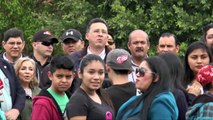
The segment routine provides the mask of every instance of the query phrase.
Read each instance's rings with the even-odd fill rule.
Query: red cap
[[[199,82],[204,86],[207,84],[212,82],[213,80],[213,66],[211,65],[207,65],[203,67],[198,71],[197,76],[198,77],[196,77]]]

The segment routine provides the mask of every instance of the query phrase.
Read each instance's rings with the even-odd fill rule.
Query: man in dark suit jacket
[[[12,65],[6,61],[4,59],[0,58],[0,79],[2,80],[3,84],[3,89],[1,89],[1,91],[3,95],[0,96],[0,99],[4,101],[2,102],[1,103],[1,108],[5,113],[6,119],[13,119],[13,120],[17,119],[19,115],[22,111],[24,107],[25,103],[25,92],[23,88],[21,86],[20,82],[15,73],[15,71]]]

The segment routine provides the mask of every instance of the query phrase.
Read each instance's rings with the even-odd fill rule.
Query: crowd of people
[[[4,32],[4,36],[2,43],[4,50],[0,55],[0,85],[0,120],[94,120],[124,120],[128,119],[137,120],[147,120],[151,119],[156,120],[163,119],[161,120],[210,119],[213,117],[213,35],[213,22],[204,27],[204,33],[201,39],[190,44],[187,48],[184,58],[180,58],[178,55],[180,48],[179,42],[175,34],[167,32],[162,34],[159,38],[156,48],[157,56],[149,56],[148,52],[151,45],[148,34],[144,30],[138,29],[134,30],[129,34],[127,46],[129,51],[123,49],[116,45],[116,39],[110,31],[105,20],[101,18],[93,18],[87,25],[85,37],[89,44],[85,47],[85,42],[80,31],[72,28],[65,31],[61,36],[60,40],[53,35],[49,30],[39,30],[33,35],[32,42],[33,53],[29,55],[23,53],[25,45],[23,32],[17,28],[11,28]],[[60,43],[63,53],[53,56],[54,44]]]

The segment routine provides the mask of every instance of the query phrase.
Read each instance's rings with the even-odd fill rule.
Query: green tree
[[[89,20],[95,17],[100,17],[105,19],[109,25],[109,30],[115,35],[117,46],[121,48],[127,48],[128,34],[135,29],[141,29],[147,32],[150,38],[151,43],[151,48],[149,51],[149,55],[155,55],[156,45],[160,35],[164,32],[170,32],[176,34],[181,44],[181,50],[179,55],[183,56],[188,44],[189,43],[200,39],[203,26],[211,22],[212,22],[213,14],[212,8],[213,4],[213,0],[202,0],[198,1],[182,0],[175,1],[175,0],[108,0],[37,0],[33,1],[29,0],[12,0],[14,1],[0,0],[0,28],[1,34],[10,27],[17,27],[23,30],[27,44],[25,51],[31,54],[32,49],[30,44],[33,34],[40,29],[48,29],[53,32],[56,37],[60,38],[63,31],[69,28],[75,28],[82,32],[83,36],[85,34],[86,26]],[[55,48],[55,53],[61,52],[59,43]]]

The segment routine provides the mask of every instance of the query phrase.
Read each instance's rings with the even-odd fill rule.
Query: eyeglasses
[[[108,41],[109,46],[110,45],[113,45],[115,43],[112,41]]]
[[[136,70],[136,74],[139,73],[139,76],[142,77],[144,76],[147,71],[146,69],[142,68],[137,68]],[[148,72],[151,73],[154,75],[156,75],[156,73],[154,72]]]
[[[53,45],[53,42],[41,42],[42,45],[47,46]]]
[[[22,42],[7,42],[9,45],[14,46],[15,45],[20,46],[24,43]]]

